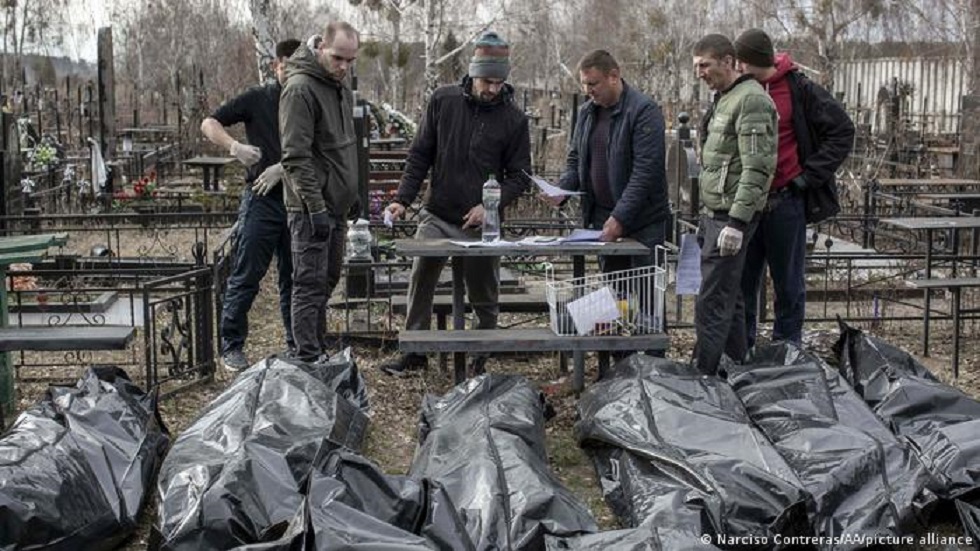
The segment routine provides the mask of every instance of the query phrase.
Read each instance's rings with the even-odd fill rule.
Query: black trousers
[[[701,272],[702,280],[696,305],[695,324],[697,340],[694,353],[697,368],[704,374],[716,374],[723,353],[738,363],[743,360],[748,350],[745,316],[745,301],[742,293],[741,278],[745,263],[748,246],[759,220],[759,215],[755,215],[744,232],[742,246],[735,256],[721,256],[717,243],[718,237],[729,221],[727,214],[703,215],[700,220],[697,235],[698,242],[701,248]]]
[[[313,228],[308,214],[291,212],[288,216],[288,223],[291,234],[291,244],[293,269],[291,307],[292,331],[296,349],[296,357],[302,361],[313,362],[324,352],[324,342],[326,335],[326,317],[329,298],[339,280],[343,262],[344,244],[343,221],[334,224],[328,239],[317,239],[313,237]]]

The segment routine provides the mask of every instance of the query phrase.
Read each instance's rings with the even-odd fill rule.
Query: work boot
[[[250,365],[247,357],[241,349],[234,349],[224,353],[221,358],[222,365],[229,371],[237,373],[247,369]]]
[[[386,374],[398,377],[405,377],[417,372],[427,369],[427,357],[421,354],[409,353],[400,355],[396,358],[380,364],[379,368]]]

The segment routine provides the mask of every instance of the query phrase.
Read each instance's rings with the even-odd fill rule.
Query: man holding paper
[[[665,167],[664,120],[659,106],[649,97],[628,85],[622,77],[617,60],[608,51],[596,50],[585,55],[578,64],[582,90],[590,98],[580,109],[566,160],[566,167],[558,186],[568,192],[581,192],[583,227],[601,231],[600,240],[614,241],[622,237],[631,237],[650,248],[649,255],[600,257],[600,264],[604,272],[648,266],[654,263],[653,248],[664,243],[669,212]],[[545,192],[541,196],[552,205],[560,205],[567,197]]]
[[[427,175],[431,174],[416,234],[416,239],[473,239],[479,237],[485,211],[482,202],[483,185],[490,174],[496,175],[501,187],[500,210],[514,201],[526,190],[526,173],[530,168],[530,143],[527,116],[515,105],[513,87],[506,83],[510,68],[508,43],[494,32],[486,32],[478,39],[468,73],[461,83],[441,87],[432,94],[417,134],[411,146],[395,201],[386,207],[385,218],[394,221],[404,216],[407,207],[415,200]],[[495,257],[469,257],[464,259],[464,277],[469,302],[477,316],[479,329],[493,329],[497,327],[499,279],[499,259]],[[418,257],[413,264],[409,288],[406,328],[414,330],[430,329],[436,285],[448,258]],[[417,354],[404,354],[379,366],[387,374],[401,376],[423,369],[427,364],[426,356]],[[475,374],[483,373],[486,356],[475,356],[468,369]]]

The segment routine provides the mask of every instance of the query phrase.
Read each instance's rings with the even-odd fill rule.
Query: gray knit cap
[[[506,79],[510,71],[509,52],[509,44],[494,32],[485,32],[475,43],[474,55],[469,66],[468,73],[470,77],[501,79]]]

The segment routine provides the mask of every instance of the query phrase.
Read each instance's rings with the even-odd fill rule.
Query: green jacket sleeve
[[[775,107],[767,95],[751,94],[743,99],[735,124],[738,137],[738,148],[741,165],[741,170],[733,203],[729,213],[731,217],[747,223],[751,220],[760,205],[764,202],[775,171],[777,155],[777,128]]]
[[[286,181],[294,190],[310,213],[318,213],[327,209],[314,165],[313,150],[315,111],[315,100],[307,88],[301,85],[287,86],[281,94],[279,114],[282,154],[281,162],[287,176]]]

